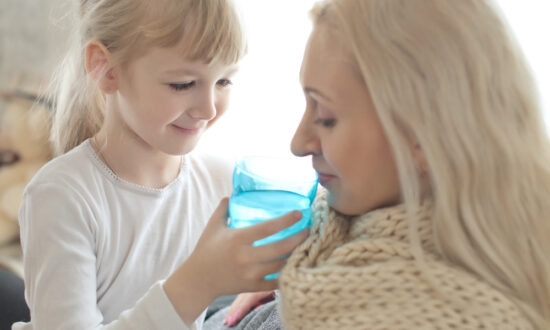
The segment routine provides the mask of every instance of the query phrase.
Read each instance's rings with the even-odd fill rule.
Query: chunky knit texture
[[[417,213],[419,234],[422,245],[426,272],[421,271],[419,264],[413,257],[408,237],[408,229],[404,205],[375,210],[359,217],[350,218],[339,214],[327,206],[324,196],[320,196],[314,204],[314,225],[309,239],[294,251],[280,275],[281,309],[284,325],[289,329],[497,329],[532,329],[531,325],[514,304],[504,295],[474,276],[443,261],[435,251],[431,232],[432,222],[430,218],[432,207],[431,202],[425,202]]]

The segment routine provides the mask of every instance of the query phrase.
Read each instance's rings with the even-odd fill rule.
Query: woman
[[[316,5],[312,12],[314,27],[302,65],[301,78],[306,98],[306,110],[292,142],[292,151],[299,156],[311,156],[327,196],[319,196],[315,207],[317,222],[309,239],[292,254],[280,277],[282,319],[288,329],[372,329],[450,328],[469,329],[548,329],[550,325],[550,261],[544,252],[550,250],[550,150],[532,79],[522,54],[506,25],[491,2],[479,0],[327,0]]]
[[[282,322],[287,329],[550,329],[550,259],[545,255],[550,249],[550,148],[531,76],[522,54],[500,14],[490,0],[326,0],[317,4],[312,11],[314,26],[302,64],[301,79],[306,99],[306,110],[292,142],[292,152],[298,156],[311,156],[323,188],[314,205],[315,223],[309,238],[293,252],[281,274],[279,302]],[[274,328],[275,303],[270,303],[247,315],[244,321],[262,328]],[[231,325],[262,296],[256,293],[239,296],[227,315],[226,323]],[[237,328],[246,328],[242,321]]]

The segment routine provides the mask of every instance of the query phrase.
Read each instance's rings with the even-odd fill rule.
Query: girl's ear
[[[85,69],[92,80],[96,82],[101,90],[106,94],[112,94],[118,89],[113,60],[110,52],[101,42],[94,40],[87,44],[85,51]]]

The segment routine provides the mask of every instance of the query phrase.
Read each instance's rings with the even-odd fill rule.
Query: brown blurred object
[[[4,268],[22,276],[21,251],[19,241],[18,212],[24,188],[41,166],[52,158],[52,149],[49,140],[49,132],[51,124],[51,107],[46,98],[42,96],[41,80],[25,75],[16,75],[7,90],[0,91],[0,97],[4,103],[0,118],[0,268]]]

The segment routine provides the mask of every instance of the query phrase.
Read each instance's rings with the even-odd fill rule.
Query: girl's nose
[[[192,118],[204,120],[209,121],[215,118],[217,114],[216,97],[215,92],[212,90],[208,91],[205,91],[201,96],[193,110],[190,111],[189,114]]]
[[[298,157],[302,157],[310,155],[317,155],[321,153],[321,149],[319,140],[317,135],[316,128],[313,122],[313,117],[312,119],[306,110],[304,114],[291,142],[291,152]]]

